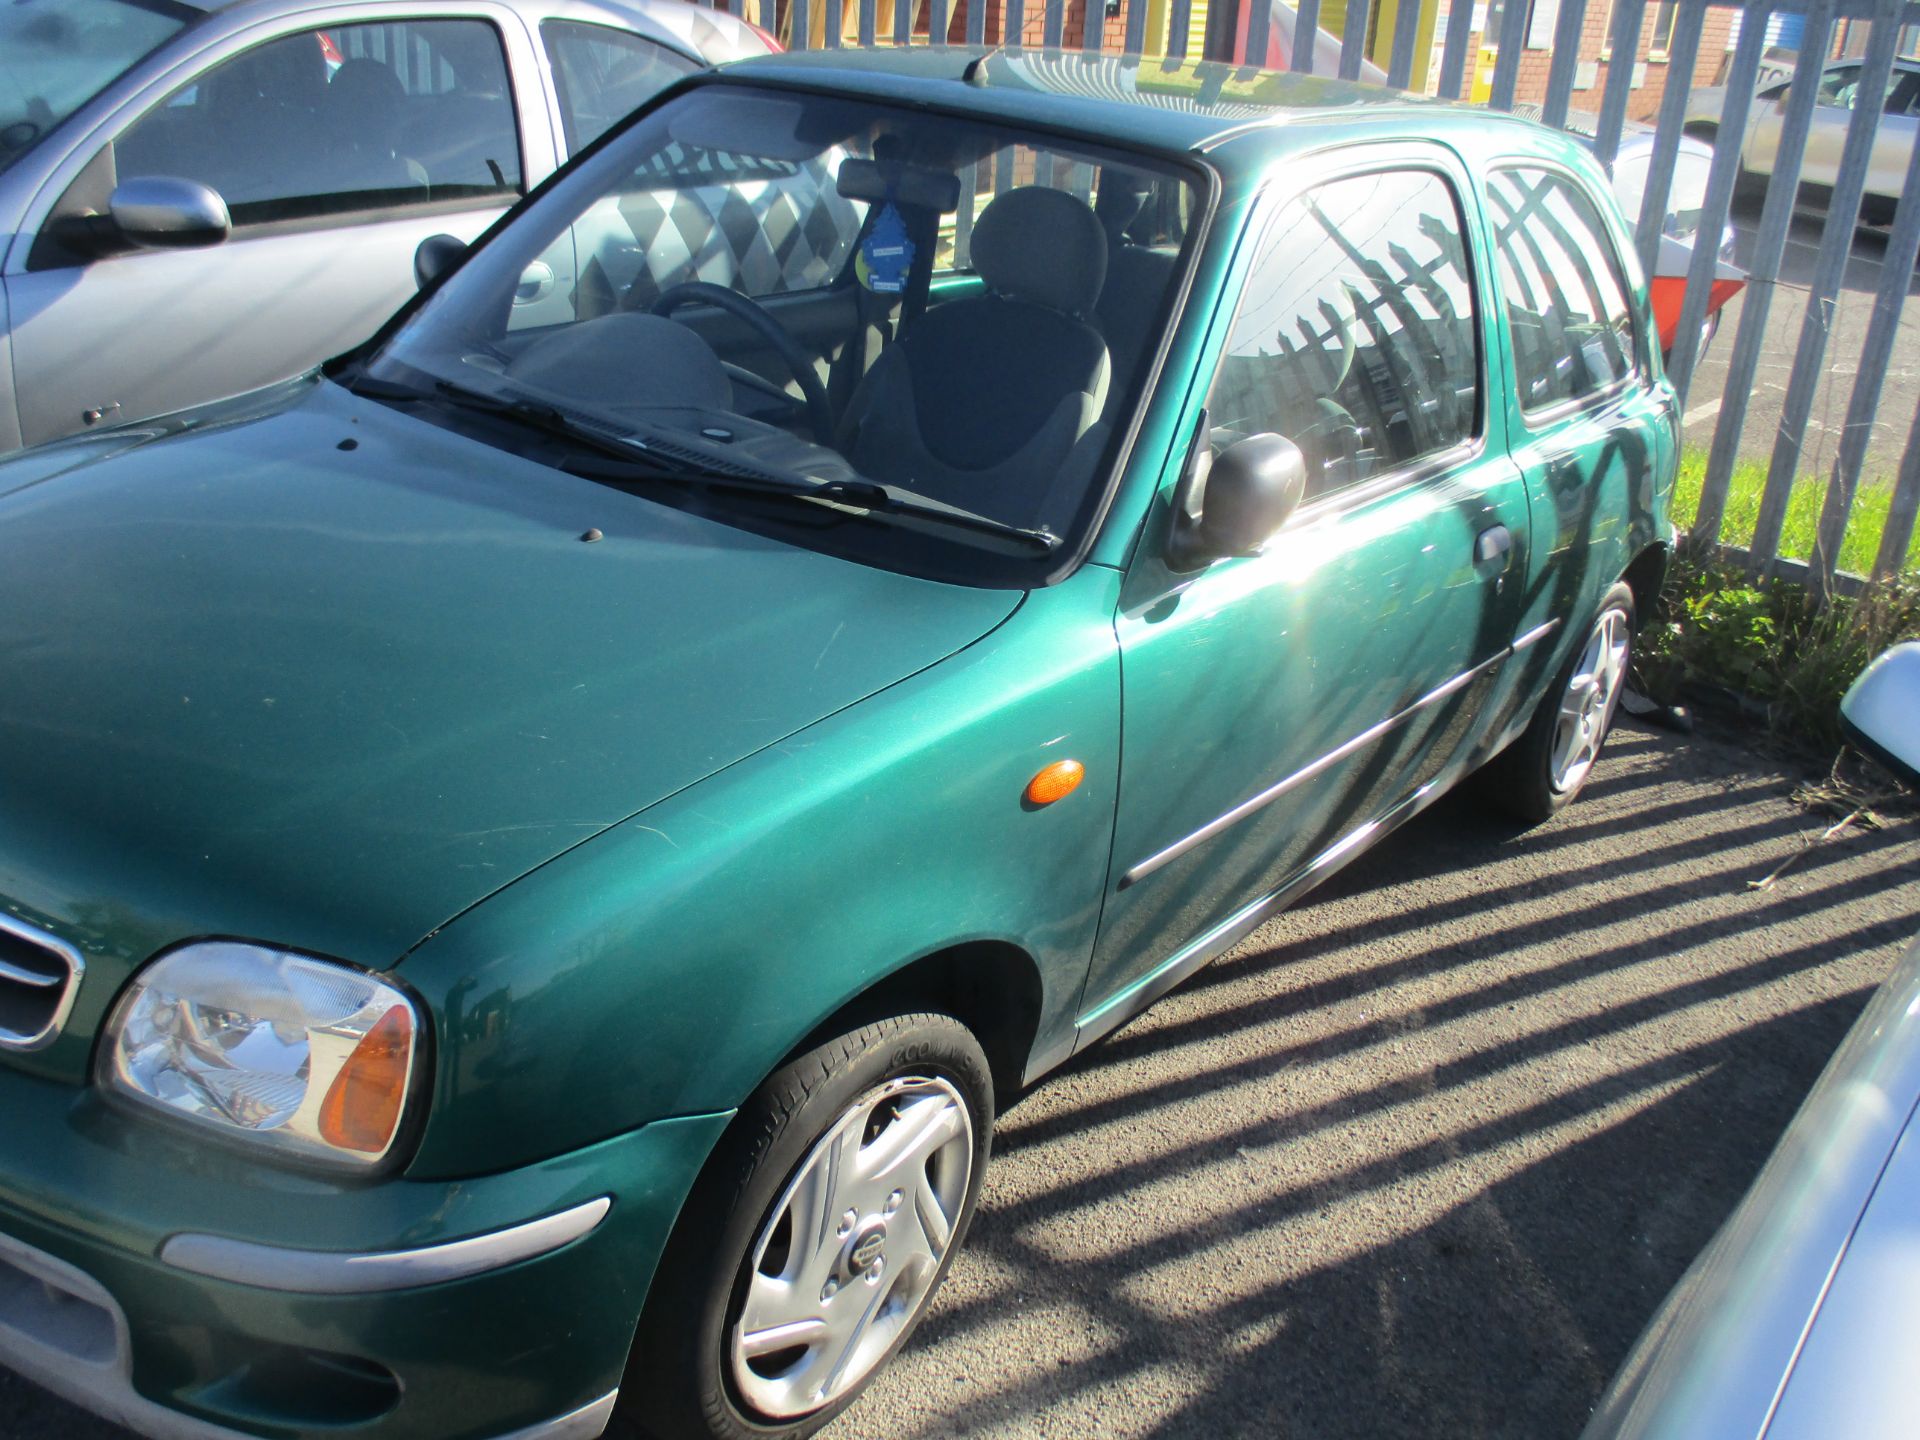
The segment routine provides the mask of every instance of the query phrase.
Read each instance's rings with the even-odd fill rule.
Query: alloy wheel
[[[1599,617],[1560,702],[1550,757],[1552,785],[1560,793],[1579,788],[1596,760],[1625,681],[1629,660],[1630,626],[1625,612],[1610,608]]]

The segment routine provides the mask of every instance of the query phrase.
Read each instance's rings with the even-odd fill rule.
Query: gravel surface
[[[1528,832],[1484,818],[1464,799],[1443,802],[1004,1115],[979,1220],[939,1302],[907,1353],[822,1440],[928,1437],[1575,1437],[1600,1390],[1667,1289],[1733,1206],[1845,1030],[1920,923],[1915,821],[1815,844],[1767,891],[1749,888],[1832,822],[1789,801],[1793,778],[1732,744],[1622,726],[1586,795],[1558,821]],[[0,1436],[8,1440],[116,1440],[122,1436],[0,1371]]]

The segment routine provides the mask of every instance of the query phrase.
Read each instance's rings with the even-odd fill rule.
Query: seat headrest
[[[1095,212],[1107,234],[1111,246],[1119,244],[1126,238],[1126,232],[1142,212],[1151,191],[1144,177],[1130,174],[1110,166],[1102,169],[1099,189],[1095,201]]]
[[[332,75],[327,88],[328,105],[353,113],[371,110],[383,118],[393,115],[406,103],[407,95],[401,80],[388,65],[376,60],[356,58],[347,60]]]
[[[1036,186],[1013,189],[995,199],[983,210],[972,231],[971,254],[974,267],[991,292],[1078,316],[1089,311],[1102,290],[1107,262],[1107,235],[1091,208],[1065,191]]]

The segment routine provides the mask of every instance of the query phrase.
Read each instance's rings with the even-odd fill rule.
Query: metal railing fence
[[[1709,11],[1740,11],[1738,38],[1722,78],[1726,93],[1700,221],[1669,371],[1684,403],[1694,380],[1716,258],[1714,243],[1727,224],[1741,172],[1740,137],[1755,116],[1759,84],[1771,21],[1789,15],[1803,22],[1790,88],[1782,101],[1779,148],[1757,225],[1691,541],[1704,549],[1718,547],[1772,316],[1815,110],[1816,90],[1843,21],[1867,34],[1861,72],[1803,310],[1745,563],[1760,577],[1802,568],[1780,553],[1782,535],[1833,333],[1836,307],[1855,238],[1873,148],[1901,36],[1920,16],[1914,0],[1786,0],[1728,5],[1724,0],[1676,0],[1637,240],[1643,270],[1653,270]],[[887,0],[884,24],[879,0],[696,0],[740,14],[795,45],[1044,43],[1177,66],[1198,49],[1227,60],[1285,52],[1294,70],[1313,72],[1323,0],[1300,0],[1292,13],[1268,0],[1210,0],[1205,47],[1194,46],[1194,0]],[[1850,578],[1835,573],[1920,246],[1920,143],[1911,150],[1821,507],[1805,578],[1822,595]],[[1492,108],[1513,109],[1517,102],[1533,10],[1526,0],[1505,0],[1495,33],[1478,36],[1471,0],[1441,0],[1447,10],[1429,94],[1463,99],[1484,46],[1494,50],[1491,76],[1479,75]],[[1422,11],[1417,0],[1347,0],[1336,73],[1347,80],[1361,76],[1368,37],[1393,12],[1386,81],[1407,89],[1418,69]],[[1603,163],[1611,164],[1626,126],[1650,9],[1649,0],[1612,0],[1606,56],[1634,58],[1609,64],[1591,142]],[[1920,509],[1920,405],[1915,405],[1872,570],[1876,577],[1904,570]],[[1541,112],[1547,124],[1566,127],[1582,63],[1579,50],[1589,11],[1608,0],[1558,0]],[[1214,77],[1216,87],[1251,72],[1237,68]]]

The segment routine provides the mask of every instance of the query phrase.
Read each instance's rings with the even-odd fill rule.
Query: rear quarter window
[[[1606,392],[1636,372],[1636,327],[1618,254],[1593,202],[1570,177],[1546,169],[1512,168],[1495,172],[1487,182],[1498,282],[1504,301],[1519,400],[1523,412],[1543,412]]]

